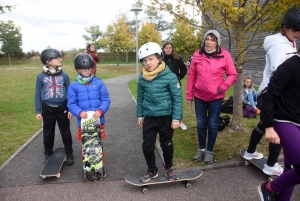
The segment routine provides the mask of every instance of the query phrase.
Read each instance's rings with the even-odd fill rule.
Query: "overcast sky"
[[[33,50],[41,52],[44,49],[50,46],[59,50],[66,50],[82,48],[86,48],[85,41],[81,35],[87,34],[83,28],[94,25],[99,25],[101,31],[105,31],[107,24],[113,21],[119,12],[128,12],[127,16],[131,19],[135,19],[135,14],[129,11],[136,0],[87,0],[85,1],[79,0],[1,0],[1,6],[10,5],[18,5],[11,12],[5,9],[5,14],[0,15],[0,19],[5,21],[9,20],[13,20],[16,26],[20,26],[23,37],[22,39],[23,43],[22,48],[24,52],[27,52]],[[138,17],[142,17],[140,13]]]

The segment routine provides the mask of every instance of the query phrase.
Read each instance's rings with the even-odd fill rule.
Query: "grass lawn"
[[[204,165],[203,161],[195,163],[192,160],[193,156],[199,148],[196,125],[196,121],[194,108],[188,108],[187,104],[185,100],[186,84],[186,77],[182,82],[183,108],[183,115],[184,117],[183,122],[187,125],[188,129],[184,131],[180,129],[176,129],[173,138],[175,150],[174,153],[174,164],[177,169],[185,168],[195,166]],[[219,132],[218,135],[214,150],[215,153],[214,158],[216,162],[220,162],[237,159],[241,158],[240,153],[240,148],[246,148],[248,145],[251,133],[253,129],[257,124],[259,120],[259,116],[251,119],[245,118],[243,120],[243,124],[245,128],[245,132],[240,132],[234,131],[228,126],[222,131]],[[264,137],[258,146],[258,151],[262,152],[265,155],[268,151],[268,144]],[[137,84],[135,80],[129,82],[128,86],[134,97],[136,97],[137,93]],[[226,92],[226,99],[231,95],[233,95],[233,86]],[[225,114],[221,113],[221,115],[229,115]]]
[[[34,98],[36,77],[42,71],[41,65],[33,65],[27,64],[21,65],[8,66],[0,66],[1,81],[0,106],[1,121],[0,122],[0,165],[4,162],[35,133],[42,128],[42,122],[35,119],[34,102]],[[102,79],[106,79],[126,74],[134,74],[136,69],[134,64],[129,65],[123,65],[117,70],[115,65],[98,65],[97,73]],[[69,74],[71,82],[75,79],[76,73],[70,62],[70,65],[63,64],[63,70]]]

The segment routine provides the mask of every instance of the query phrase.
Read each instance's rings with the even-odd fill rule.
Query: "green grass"
[[[21,65],[13,65],[8,67],[2,66],[0,67],[1,81],[0,106],[1,121],[0,122],[0,165],[5,161],[20,147],[35,133],[42,128],[42,122],[35,119],[34,102],[34,97],[36,77],[42,71],[41,65],[38,67],[27,67],[33,65],[27,64]],[[131,65],[121,66],[117,70],[115,65],[100,65],[97,69],[97,75],[102,79],[106,79],[126,74],[135,74],[135,64]],[[69,74],[71,82],[75,79],[76,73],[74,69],[71,65],[67,66],[63,65],[63,70]]]
[[[183,115],[184,117],[183,122],[187,125],[188,129],[184,131],[180,129],[176,129],[174,133],[173,141],[175,149],[174,152],[174,166],[178,169],[196,166],[201,166],[205,164],[201,162],[194,163],[192,160],[193,156],[196,152],[199,147],[197,134],[195,113],[194,108],[188,108],[187,104],[185,100],[186,84],[186,78],[182,80],[183,110]],[[239,132],[232,130],[229,124],[224,130],[219,132],[218,135],[214,150],[215,153],[214,158],[217,162],[222,162],[241,158],[240,153],[240,148],[246,148],[248,145],[251,133],[253,129],[257,124],[259,120],[259,115],[255,118],[250,119],[246,118],[243,119],[243,125],[246,131]],[[267,154],[268,149],[268,145],[267,141],[263,138],[257,148],[261,153]],[[135,98],[137,94],[137,84],[135,80],[133,80],[128,83],[128,87]],[[233,86],[227,91],[225,99],[226,98],[233,94]],[[229,115],[224,113],[225,114],[221,113],[221,115]]]

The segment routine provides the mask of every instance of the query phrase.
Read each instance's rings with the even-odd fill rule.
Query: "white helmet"
[[[163,53],[161,47],[156,43],[152,42],[148,42],[141,46],[139,50],[138,55],[140,62],[142,62],[142,59],[150,55],[154,54],[158,54],[161,58],[163,57]]]

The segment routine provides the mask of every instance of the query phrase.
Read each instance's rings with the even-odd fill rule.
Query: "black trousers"
[[[143,140],[142,147],[144,155],[145,158],[148,166],[148,171],[155,171],[158,169],[156,165],[154,150],[155,150],[155,146],[157,134],[158,132],[163,154],[163,156],[165,164],[165,169],[171,168],[173,165],[172,161],[173,157],[173,149],[174,151],[173,145],[172,138],[174,131],[171,127],[172,119],[172,118],[169,114],[168,116],[152,117],[146,117],[144,118],[143,127]]]
[[[72,144],[72,137],[70,129],[70,121],[68,118],[68,109],[66,104],[62,105],[58,107],[52,107],[43,102],[42,105],[43,127],[43,132],[44,154],[47,155],[51,155],[53,152],[54,141],[55,135],[55,130],[56,120],[58,124],[65,150],[66,154],[69,155],[73,153]]]
[[[265,129],[261,122],[260,121],[252,132],[247,152],[250,153],[254,153],[258,144],[265,133]],[[282,147],[280,144],[277,144],[269,143],[269,155],[267,161],[267,165],[273,167],[275,163],[279,162],[278,161],[278,158],[280,154]]]

